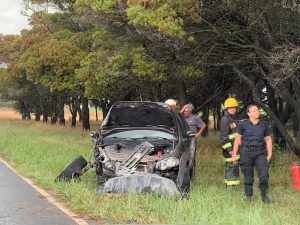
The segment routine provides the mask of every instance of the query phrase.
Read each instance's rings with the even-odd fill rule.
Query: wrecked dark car
[[[99,131],[91,133],[93,148],[94,162],[89,165],[81,159],[77,158],[77,164],[81,165],[80,170],[73,174],[78,176],[89,167],[95,167],[97,178],[100,185],[97,189],[97,193],[117,193],[140,192],[152,192],[164,196],[179,196],[188,192],[191,180],[194,176],[195,170],[195,140],[194,133],[190,131],[188,125],[180,112],[173,110],[167,105],[163,103],[140,101],[142,102],[127,102],[123,101],[114,104],[103,121]]]

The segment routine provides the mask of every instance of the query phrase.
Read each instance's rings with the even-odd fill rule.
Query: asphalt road
[[[17,175],[10,169],[0,160],[0,224],[7,225],[25,225],[51,225],[69,225],[78,224],[76,221],[67,215],[53,204],[49,202],[47,198],[44,197],[20,177]],[[86,224],[85,222],[80,224]]]

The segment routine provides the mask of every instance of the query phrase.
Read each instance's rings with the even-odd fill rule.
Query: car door
[[[188,166],[190,170],[190,174],[192,179],[195,175],[195,166],[196,158],[195,160],[196,154],[196,139],[194,135],[194,132],[191,131],[190,128],[182,114],[181,114],[179,115],[178,116],[179,122],[181,125],[181,129],[182,129],[181,133],[182,133],[185,151],[188,152],[189,158],[189,162]]]

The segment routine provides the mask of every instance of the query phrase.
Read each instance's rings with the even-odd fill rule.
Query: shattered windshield
[[[174,138],[175,137],[171,134],[165,132],[152,130],[132,130],[128,131],[124,131],[112,134],[107,136],[106,138],[110,138],[127,139],[164,139],[173,140]]]

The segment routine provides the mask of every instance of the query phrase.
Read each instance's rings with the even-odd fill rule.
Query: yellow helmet
[[[225,108],[238,107],[238,102],[235,98],[231,97],[230,97],[226,99],[224,103]]]

